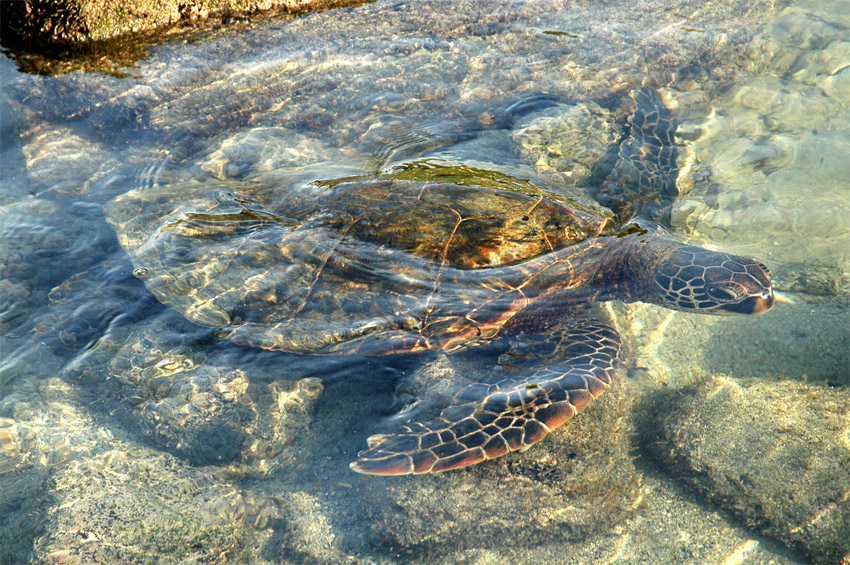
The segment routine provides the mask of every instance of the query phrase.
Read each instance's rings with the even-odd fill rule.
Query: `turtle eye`
[[[722,301],[733,301],[738,299],[737,294],[731,289],[727,287],[714,286],[710,286],[707,288],[707,292],[710,297]]]

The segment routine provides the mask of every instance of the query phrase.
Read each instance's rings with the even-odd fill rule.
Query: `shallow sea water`
[[[835,465],[818,476],[844,481],[850,449],[850,129],[850,23],[839,2],[562,3],[558,2],[381,2],[284,20],[270,18],[158,47],[122,77],[80,72],[50,77],[22,74],[8,57],[0,55],[0,159],[0,562],[473,562],[794,562],[838,560],[823,540],[850,523],[847,492],[801,478],[795,497],[817,500],[799,513],[741,508],[723,486],[692,478],[678,458],[667,462],[649,438],[682,435],[688,426],[667,431],[663,415],[678,410],[666,394],[716,382],[707,402],[731,396],[718,410],[743,428],[765,404],[783,416],[788,438],[804,434],[801,403],[831,426],[809,453]],[[630,93],[644,85],[658,89],[677,116],[682,153],[679,192],[668,221],[682,238],[710,248],[756,257],[770,266],[782,301],[761,317],[721,318],[674,313],[655,306],[611,303],[598,308],[624,336],[622,383],[578,418],[526,452],[443,475],[401,478],[364,477],[347,467],[372,434],[390,432],[409,419],[438,409],[493,351],[374,358],[299,356],[239,346],[160,303],[148,289],[151,273],[128,258],[124,226],[165,208],[199,214],[229,198],[256,199],[316,182],[395,171],[426,175],[443,165],[455,181],[526,182],[572,196],[620,134]],[[692,467],[731,468],[745,490],[758,479],[721,453],[719,463],[697,460]],[[230,239],[217,248],[149,251],[211,257],[229,252]],[[765,486],[790,470],[766,468]],[[535,104],[542,93],[561,105]],[[828,533],[815,527],[836,519]],[[194,276],[216,277],[212,267]]]

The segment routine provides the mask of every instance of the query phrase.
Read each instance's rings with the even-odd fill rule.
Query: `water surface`
[[[628,346],[625,361],[632,396],[721,374],[734,378],[790,379],[846,387],[850,382],[848,297],[850,252],[849,24],[838,3],[733,3],[383,2],[285,20],[263,20],[251,29],[158,47],[122,77],[80,72],[51,77],[23,75],[5,55],[2,59],[2,189],[0,195],[0,494],[3,558],[12,562],[77,556],[113,560],[253,560],[305,562],[455,560],[544,562],[617,558],[636,560],[646,551],[674,562],[688,546],[693,561],[721,559],[752,533],[707,517],[687,535],[713,540],[702,545],[647,535],[640,527],[640,495],[627,486],[644,472],[630,465],[624,392],[595,417],[621,431],[597,436],[581,427],[561,433],[590,438],[571,453],[607,453],[573,474],[542,443],[511,462],[489,463],[456,474],[395,480],[361,477],[347,468],[370,434],[392,431],[409,417],[437,409],[493,350],[459,356],[402,355],[383,358],[298,356],[236,345],[160,303],[145,285],[147,274],[126,255],[120,222],[133,222],[132,194],[140,216],[165,206],[197,213],[231,199],[256,202],[322,182],[402,171],[426,176],[442,165],[442,179],[514,187],[532,185],[571,198],[622,137],[630,93],[644,85],[660,90],[677,115],[683,160],[677,199],[668,222],[681,237],[709,247],[757,257],[769,265],[786,300],[764,316],[731,320],[674,314],[656,307],[615,305],[609,311]],[[762,539],[757,556],[782,562],[798,558]],[[117,237],[110,208],[124,201]]]

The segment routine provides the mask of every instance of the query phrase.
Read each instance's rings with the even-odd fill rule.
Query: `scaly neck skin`
[[[511,333],[531,333],[545,331],[550,327],[564,324],[564,320],[575,317],[583,307],[595,302],[612,300],[658,302],[651,297],[655,268],[682,244],[663,230],[654,228],[618,236],[608,236],[554,252],[563,260],[540,272],[524,289],[525,295],[534,300],[511,321],[506,330]],[[515,275],[530,272],[532,268],[510,273]],[[517,275],[517,283],[522,281]]]
[[[601,289],[596,300],[601,301],[611,300],[655,302],[650,292],[650,287],[656,267],[681,246],[681,242],[658,228],[653,227],[645,231],[637,232],[622,236],[611,236],[599,238],[598,243],[609,250],[600,263],[591,287]]]
[[[618,235],[605,236],[556,251],[555,255],[562,260],[546,268],[552,256],[542,256],[519,267],[513,267],[501,277],[512,285],[522,285],[527,275],[540,269],[529,285],[523,285],[526,295],[540,301],[572,308],[597,301],[620,300],[627,302],[642,301],[653,302],[650,291],[656,266],[682,244],[663,230],[652,227]],[[539,260],[540,266],[532,265]]]
[[[627,302],[642,301],[655,303],[651,292],[655,271],[658,265],[681,246],[681,242],[659,228],[653,226],[618,235],[605,236],[553,252],[558,260],[553,264],[551,255],[540,256],[525,263],[498,270],[482,269],[478,274],[488,280],[496,279],[504,281],[508,287],[522,288],[524,295],[533,300],[536,307],[552,310],[571,310],[598,301],[619,300]]]

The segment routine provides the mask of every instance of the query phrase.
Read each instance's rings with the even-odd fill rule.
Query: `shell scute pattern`
[[[291,198],[256,196],[198,195],[167,210],[168,190],[160,197],[129,193],[110,206],[121,209],[122,200],[146,202],[151,213],[122,218],[109,214],[114,227],[135,245],[134,264],[150,273],[145,285],[163,302],[181,310],[193,322],[210,327],[229,328],[235,341],[271,349],[320,351],[380,331],[423,328],[423,335],[461,334],[465,327],[483,338],[491,338],[512,303],[524,300],[521,292],[498,276],[471,284],[464,271],[515,264],[582,241],[597,234],[606,220],[592,211],[543,197],[474,186],[381,179],[343,182],[329,187],[313,187],[313,207],[305,206],[305,198],[295,190]]]

